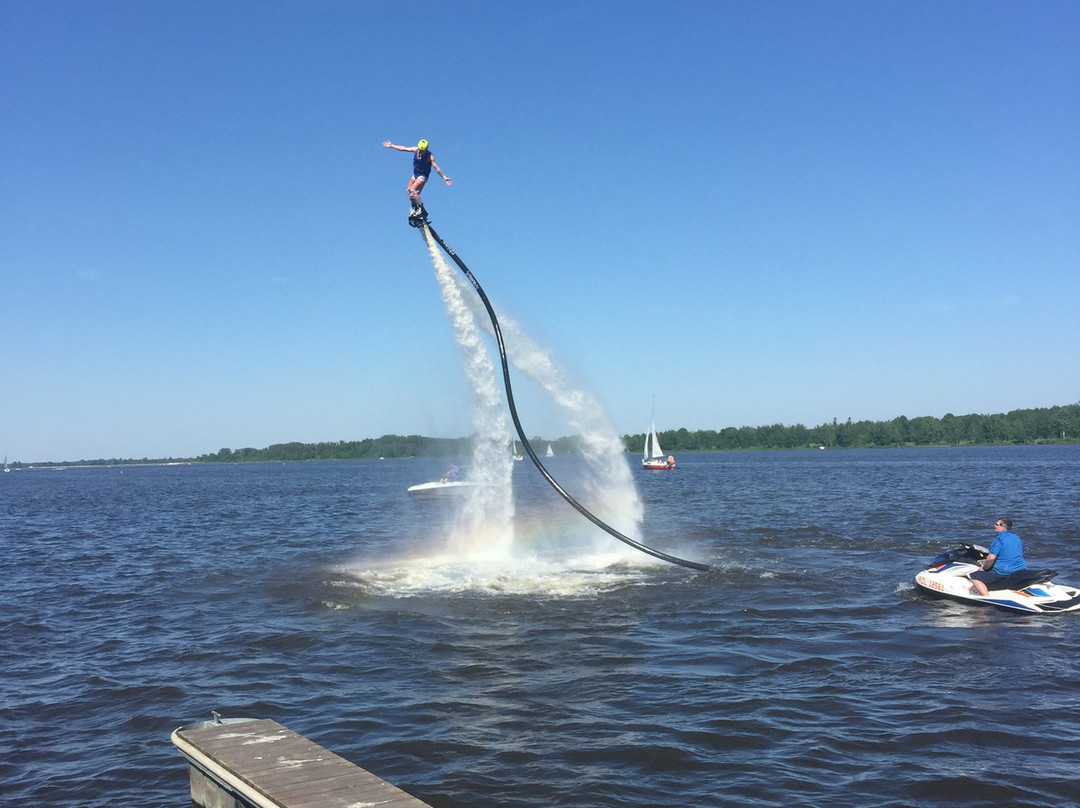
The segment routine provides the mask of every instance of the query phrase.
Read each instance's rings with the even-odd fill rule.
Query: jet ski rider
[[[994,527],[996,534],[980,569],[969,575],[978,594],[985,597],[993,586],[999,583],[1011,573],[1026,569],[1026,563],[1023,554],[1023,544],[1019,536],[1011,532],[1013,523],[1011,519],[1003,517],[996,520]]]

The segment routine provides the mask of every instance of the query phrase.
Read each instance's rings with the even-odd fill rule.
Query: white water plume
[[[638,539],[644,510],[630,471],[622,441],[608,422],[598,401],[590,394],[573,386],[562,368],[554,361],[549,353],[527,336],[513,319],[497,312],[508,361],[547,392],[565,412],[568,424],[579,437],[584,458],[591,473],[581,483],[585,491],[578,499],[603,521],[631,538]],[[482,302],[478,300],[469,283],[459,274],[453,273],[453,280],[463,298],[484,330],[490,334],[494,331]]]
[[[501,372],[497,372],[480,329],[494,335],[488,314],[472,287],[444,258],[430,232],[423,232],[471,388],[475,391],[473,447],[467,477],[474,484],[455,519],[444,552],[349,569],[363,590],[399,596],[427,592],[481,591],[504,594],[533,593],[581,596],[624,584],[645,558],[583,520],[577,523],[569,511],[554,519],[526,514],[515,519],[512,483],[513,461],[506,411],[502,403]],[[573,496],[588,510],[626,536],[637,538],[644,510],[633,481],[620,438],[608,424],[597,401],[588,393],[574,388],[549,353],[524,334],[516,322],[500,314],[500,325],[508,361],[540,386],[565,412],[568,424],[578,435],[588,473]],[[552,548],[569,548],[564,528],[570,524],[580,525],[580,534],[593,537],[594,546],[586,549],[572,539],[573,549],[560,559],[552,558]],[[520,546],[514,547],[516,525]],[[632,557],[634,567],[622,566]]]
[[[456,340],[461,350],[467,378],[476,395],[473,417],[474,432],[471,457],[467,467],[468,478],[477,485],[469,490],[449,540],[449,550],[462,555],[495,559],[506,557],[513,542],[512,456],[507,441],[508,428],[491,357],[479,332],[472,311],[464,301],[461,287],[455,283],[455,272],[443,258],[431,236],[424,230],[425,236],[448,314],[452,321]]]

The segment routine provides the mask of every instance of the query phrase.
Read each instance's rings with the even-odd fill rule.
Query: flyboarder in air
[[[415,147],[393,144],[389,139],[383,142],[384,147],[414,154],[413,165],[413,175],[408,184],[407,191],[412,206],[409,217],[410,224],[419,227],[427,220],[427,213],[420,198],[420,194],[427,181],[432,169],[444,180],[447,186],[453,185],[451,179],[445,175],[434,159],[428,148],[428,141],[422,138]]]

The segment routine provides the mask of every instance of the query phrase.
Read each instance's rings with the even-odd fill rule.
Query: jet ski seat
[[[987,587],[990,591],[1009,590],[1019,590],[1037,584],[1051,581],[1057,575],[1057,571],[1048,569],[1035,570],[1023,569],[1012,573]]]

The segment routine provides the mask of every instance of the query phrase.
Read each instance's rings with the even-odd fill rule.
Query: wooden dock
[[[372,808],[431,808],[427,804],[272,720],[262,719],[217,719],[172,732],[171,740],[189,761],[192,805],[201,808]]]

